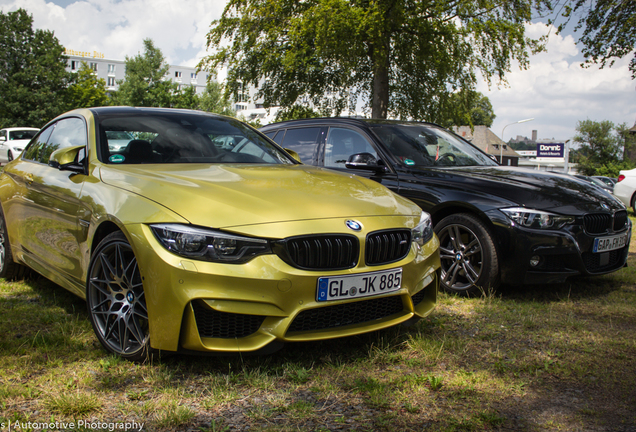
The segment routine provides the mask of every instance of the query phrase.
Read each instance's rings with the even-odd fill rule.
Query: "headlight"
[[[177,224],[156,224],[150,226],[154,234],[166,249],[180,256],[200,260],[237,264],[244,263],[259,255],[272,253],[268,240],[238,236],[218,231]]]
[[[567,224],[570,224],[574,222],[574,217],[559,215],[543,211],[530,209],[519,207],[502,209],[500,210],[512,220],[521,226],[528,228],[539,229],[558,229]]]
[[[432,239],[433,235],[433,230],[431,218],[429,214],[425,212],[422,212],[420,220],[417,226],[412,229],[412,241],[416,243],[420,246],[422,246]]]

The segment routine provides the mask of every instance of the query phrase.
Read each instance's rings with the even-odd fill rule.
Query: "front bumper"
[[[575,226],[570,230],[543,231],[526,229],[514,224],[498,224],[497,231],[504,243],[501,264],[502,283],[515,284],[522,284],[561,283],[571,276],[582,275],[588,276],[605,274],[613,272],[625,266],[627,260],[631,236],[632,223],[628,220],[626,229],[615,233],[597,234],[587,234],[582,226]],[[624,247],[612,251],[597,253],[593,252],[594,239],[627,233],[627,242]],[[539,257],[539,265],[530,265],[532,257]]]
[[[348,336],[381,329],[428,315],[435,308],[439,279],[440,261],[438,251],[439,243],[436,237],[422,247],[412,244],[408,256],[397,262],[379,266],[365,266],[363,258],[353,269],[336,271],[311,271],[298,269],[287,264],[276,255],[259,256],[244,264],[224,264],[188,260],[168,252],[158,242],[147,225],[127,226],[142,275],[149,317],[150,339],[152,348],[169,351],[228,352],[249,352],[266,350],[268,346],[290,341],[309,341]],[[402,284],[400,290],[392,293],[356,299],[321,302],[316,301],[317,281],[319,277],[365,273],[402,267]],[[374,226],[374,220],[360,220],[368,230],[360,233],[361,245],[360,255],[364,257],[364,237],[366,233],[382,227]],[[404,217],[397,217],[394,226],[407,226]]]

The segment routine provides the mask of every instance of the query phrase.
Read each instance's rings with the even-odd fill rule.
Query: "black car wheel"
[[[142,278],[133,250],[123,233],[115,232],[104,238],[100,243],[91,261],[88,271],[87,294],[87,307],[94,330],[101,344],[109,351],[124,358],[136,361],[147,359],[150,350],[148,316]]]
[[[497,252],[492,233],[484,223],[471,214],[462,213],[448,216],[440,221],[434,228],[440,242],[440,253],[442,273],[441,285],[446,291],[454,293],[477,293],[497,288],[499,284],[499,269]]]
[[[11,151],[8,151],[7,158],[9,163],[10,162],[13,160],[13,155]]]
[[[20,279],[26,276],[28,268],[14,262],[11,248],[6,228],[6,223],[2,209],[0,209],[0,277],[10,281]]]

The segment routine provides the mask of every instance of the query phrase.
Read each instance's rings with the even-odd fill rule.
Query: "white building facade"
[[[76,72],[80,69],[82,62],[86,62],[94,72],[98,78],[104,79],[106,83],[106,89],[110,91],[115,91],[119,88],[117,83],[125,78],[125,70],[126,64],[125,60],[120,60],[106,59],[103,53],[95,51],[78,51],[66,48],[65,55],[69,57],[67,69],[72,72]],[[193,86],[197,94],[201,93],[205,90],[209,75],[207,72],[197,72],[197,68],[185,66],[176,66],[170,65],[167,78],[178,84],[180,89],[186,86]]]

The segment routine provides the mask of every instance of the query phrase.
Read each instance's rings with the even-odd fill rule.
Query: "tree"
[[[132,58],[126,57],[126,70],[124,80],[118,81],[119,89],[113,96],[113,104],[146,107],[172,107],[173,99],[178,89],[178,85],[169,80],[164,79],[168,73],[170,67],[165,61],[160,49],[156,48],[150,38],[143,41],[144,47],[144,55],[139,54]]]
[[[576,133],[573,140],[581,145],[575,155],[575,159],[579,166],[579,171],[586,175],[606,175],[612,177],[617,177],[620,170],[633,168],[633,162],[623,160],[624,150],[630,142],[628,140],[632,139],[627,132],[626,124],[616,125],[610,121],[604,121],[598,122],[590,120],[577,122]]]
[[[74,78],[66,69],[68,58],[64,56],[64,48],[50,30],[33,30],[33,18],[23,8],[6,14],[0,11],[0,101],[0,127],[18,126],[41,127],[48,121],[67,110],[67,88]]]
[[[514,59],[524,68],[528,65],[528,51],[541,49],[541,42],[525,37],[524,24],[531,19],[533,0],[454,0],[434,0],[426,2],[407,0],[311,0],[300,2],[293,0],[229,0],[220,19],[213,22],[207,37],[207,46],[215,51],[200,63],[201,68],[228,67],[228,91],[237,96],[241,84],[260,86],[258,96],[263,98],[265,107],[277,105],[287,108],[293,106],[302,97],[307,97],[319,111],[330,108],[337,114],[346,107],[353,110],[360,99],[371,108],[372,117],[385,119],[388,115],[421,119],[437,119],[444,99],[459,89],[474,90],[477,70],[490,82],[495,77],[503,80]]]
[[[611,67],[617,58],[621,58],[633,52],[636,47],[636,2],[632,0],[556,0],[553,5],[551,1],[545,2],[548,11],[563,10],[562,15],[565,21],[559,24],[557,31],[561,32],[574,18],[575,22],[574,31],[583,30],[578,42],[583,45],[582,52],[585,58],[585,64],[600,64],[602,69],[607,63]],[[630,63],[629,68],[632,73],[632,79],[636,79],[636,52]]]
[[[85,108],[90,107],[105,106],[110,104],[110,99],[106,91],[106,81],[102,78],[97,78],[94,72],[86,62],[82,62],[81,66],[77,73],[75,81],[68,89],[68,103],[71,108]]]
[[[276,114],[275,121],[282,121],[300,119],[312,118],[316,118],[321,117],[321,114],[310,108],[303,106],[299,105],[295,105],[285,110],[281,110]]]
[[[442,106],[443,108],[437,121],[441,125],[448,128],[456,126],[468,125],[472,127],[476,125],[483,125],[490,127],[496,117],[491,103],[488,97],[479,92],[472,90],[467,90],[454,93],[450,95]]]
[[[209,112],[231,116],[235,116],[236,112],[232,107],[231,101],[225,95],[221,84],[215,81],[209,81],[204,92],[199,97],[199,102],[198,109]]]

